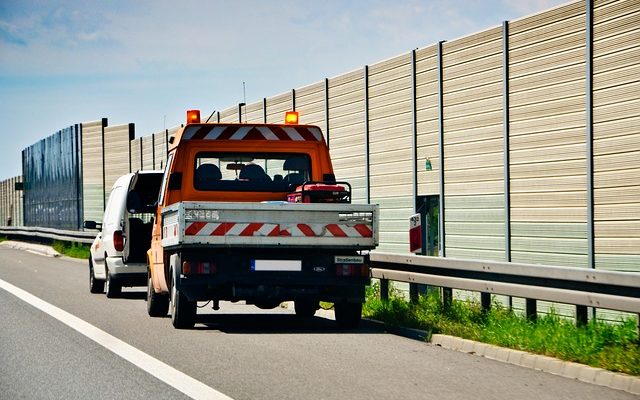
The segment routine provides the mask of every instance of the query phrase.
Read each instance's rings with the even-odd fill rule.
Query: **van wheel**
[[[297,317],[304,318],[310,318],[314,316],[319,306],[319,301],[312,301],[296,300],[294,303],[295,312]]]
[[[173,327],[180,329],[186,329],[193,328],[194,324],[195,324],[196,310],[197,303],[188,300],[188,298],[181,293],[176,287],[175,283],[172,279],[171,286],[171,316]]]
[[[120,296],[122,291],[122,287],[119,282],[116,281],[112,276],[105,264],[106,273],[107,277],[105,285],[105,293],[108,298],[114,298]]]
[[[169,295],[156,293],[154,289],[150,274],[148,274],[147,297],[147,307],[148,315],[152,317],[163,317],[167,315],[169,307]]]
[[[89,280],[90,292],[95,294],[96,293],[102,293],[104,292],[104,288],[105,282],[101,280],[96,279],[93,264],[91,258],[89,258]]]
[[[359,324],[361,319],[362,309],[362,303],[339,302],[334,304],[335,312],[335,316],[338,327],[342,329],[353,329],[357,328]]]

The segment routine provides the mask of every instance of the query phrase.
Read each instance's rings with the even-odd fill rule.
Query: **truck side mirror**
[[[168,190],[180,190],[182,185],[182,173],[178,172],[175,172],[170,175],[168,185]]]

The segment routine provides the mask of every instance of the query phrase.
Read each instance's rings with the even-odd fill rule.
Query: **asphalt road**
[[[75,260],[50,258],[0,246],[0,279],[13,285],[87,322],[181,372],[234,399],[443,399],[593,399],[636,399],[633,395],[438,347],[385,333],[374,325],[364,323],[358,331],[339,332],[330,318],[316,317],[306,324],[297,320],[292,310],[282,309],[266,311],[240,304],[226,303],[221,311],[201,310],[195,330],[174,330],[169,319],[147,317],[144,288],[126,290],[122,298],[112,299],[88,293],[88,266]],[[50,316],[0,288],[0,398],[135,399],[185,398],[184,394]]]

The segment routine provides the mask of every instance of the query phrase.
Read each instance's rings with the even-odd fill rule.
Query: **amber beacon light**
[[[187,113],[187,124],[200,123],[200,110],[188,110]]]
[[[285,124],[289,124],[294,125],[298,124],[299,118],[299,113],[294,111],[287,111],[285,115]]]

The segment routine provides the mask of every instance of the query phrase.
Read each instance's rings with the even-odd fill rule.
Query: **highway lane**
[[[226,304],[222,312],[205,311],[195,329],[187,331],[173,330],[169,318],[150,318],[146,314],[143,289],[129,290],[120,299],[108,299],[103,295],[93,295],[88,292],[86,264],[64,259],[54,259],[0,246],[0,278],[86,321],[180,371],[235,399],[390,399],[405,398],[438,399],[445,397],[460,399],[503,399],[507,397],[519,399],[630,399],[637,398],[629,394],[457,352],[384,333],[369,323],[354,332],[341,332],[335,329],[333,321],[323,318],[315,318],[307,324],[300,323],[290,310],[265,311],[238,304]],[[68,390],[66,398],[97,398],[83,394],[95,392],[104,394],[104,398],[122,397],[109,391],[109,387],[91,382],[91,376],[105,370],[118,389],[138,388],[148,398],[180,398],[180,393],[49,317],[0,289],[0,302],[4,321],[0,333],[1,374],[8,368],[4,360],[15,362],[26,348],[34,349],[11,378],[0,378],[0,389],[27,398],[46,398],[38,388],[38,381],[22,378],[35,370],[41,376],[51,370],[47,382],[62,381],[60,391]],[[61,368],[38,368],[42,365]],[[63,376],[58,370],[68,371]]]

